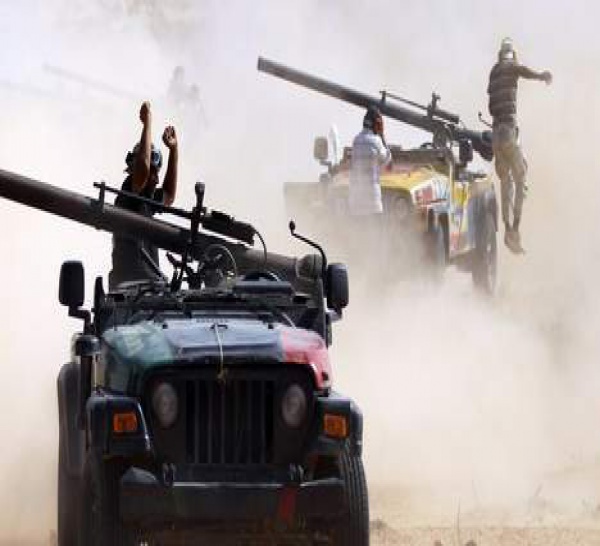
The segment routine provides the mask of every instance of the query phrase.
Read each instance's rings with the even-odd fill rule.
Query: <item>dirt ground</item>
[[[463,546],[472,541],[478,546],[589,546],[600,545],[600,512],[597,506],[578,505],[575,510],[558,507],[541,493],[522,507],[481,507],[462,511],[457,500],[456,506],[450,508],[450,503],[425,491],[411,493],[400,487],[373,486],[370,491],[371,529],[371,545],[376,546],[419,546],[424,545]]]
[[[576,546],[581,545],[592,546],[600,544],[600,530],[557,527],[497,527],[491,526],[462,528],[460,534],[463,542],[458,542],[456,529],[448,527],[405,527],[393,528],[380,521],[375,521],[372,526],[371,542],[372,546],[394,546],[433,545],[438,541],[444,546],[461,546],[472,540],[479,546]]]
[[[596,529],[556,527],[496,527],[492,526],[476,527],[468,527],[461,529],[461,537],[464,542],[458,542],[456,529],[449,527],[402,527],[394,528],[379,520],[372,522],[371,541],[371,546],[418,546],[427,545],[432,546],[439,542],[444,546],[456,546],[466,544],[469,540],[473,540],[477,546],[591,546],[600,545],[600,530]],[[55,546],[53,535],[46,540],[41,540],[37,542],[16,542],[8,540],[0,542],[0,546]]]
[[[437,544],[444,546],[462,546],[473,540],[477,546],[595,546],[600,545],[600,529],[556,526],[542,527],[480,526],[471,526],[460,528],[459,533],[455,527],[441,526],[402,526],[394,527],[379,519],[374,519],[371,525],[371,546],[433,546]],[[1,541],[0,546],[55,546],[55,535],[50,533],[45,540],[22,542],[16,542],[11,540]]]

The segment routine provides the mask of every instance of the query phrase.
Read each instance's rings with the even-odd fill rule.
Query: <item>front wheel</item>
[[[66,445],[66,439],[61,431],[59,438],[58,471],[58,504],[57,508],[58,516],[58,546],[77,546],[78,528],[77,518],[78,498],[79,488],[80,484],[78,479],[70,474],[67,464]]]
[[[72,363],[67,363],[62,367],[57,380],[57,390],[59,425],[57,493],[57,546],[78,546],[78,512],[80,504],[80,494],[81,482],[78,462],[79,458],[74,461],[69,461],[69,439],[73,440],[78,437],[80,432],[74,424],[74,409],[77,403],[79,372],[77,366]]]
[[[335,546],[369,546],[369,515],[368,492],[362,459],[358,456],[351,454],[347,447],[342,453],[339,461],[341,478],[344,482],[345,496],[347,512],[340,522],[336,539]]]
[[[122,465],[115,461],[105,461],[102,456],[94,453],[89,453],[86,460],[84,471],[82,504],[80,544],[87,546],[132,546],[136,543],[131,535],[121,522],[119,514],[119,484],[123,469]]]
[[[497,249],[496,226],[495,220],[493,214],[487,211],[482,224],[478,226],[481,231],[478,235],[476,247],[474,251],[472,270],[472,276],[474,285],[488,295],[493,295],[495,291],[497,282]]]
[[[446,240],[444,227],[440,224],[431,228],[426,234],[426,263],[432,279],[438,282],[442,280],[446,265]]]

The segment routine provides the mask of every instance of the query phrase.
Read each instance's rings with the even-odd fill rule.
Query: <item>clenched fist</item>
[[[542,74],[542,80],[548,85],[550,85],[552,83],[553,79],[552,73],[548,71],[544,71]]]
[[[167,126],[163,133],[162,139],[165,145],[171,150],[177,147],[178,143],[176,134],[174,126]]]
[[[151,117],[151,111],[150,104],[148,101],[144,101],[140,109],[140,115],[139,113],[140,121],[145,125],[150,121]]]

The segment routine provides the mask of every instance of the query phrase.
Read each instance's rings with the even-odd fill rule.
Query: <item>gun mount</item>
[[[484,160],[491,161],[493,157],[490,131],[479,132],[463,127],[458,116],[440,109],[438,105],[439,95],[433,94],[431,103],[427,106],[421,105],[385,91],[381,91],[381,98],[372,96],[263,58],[258,59],[258,70],[340,100],[365,108],[372,106],[377,106],[383,115],[423,130],[432,134],[434,146],[441,147],[453,142],[459,143],[468,141]],[[388,97],[425,112],[424,114],[389,102]]]
[[[102,230],[117,234],[126,235],[146,240],[158,247],[197,260],[201,259],[207,247],[213,244],[223,245],[234,256],[239,272],[267,269],[290,281],[320,279],[322,275],[321,260],[318,255],[308,255],[302,258],[290,257],[251,248],[252,236],[256,232],[252,226],[217,211],[210,211],[203,207],[201,198],[197,224],[230,240],[226,240],[206,232],[196,233],[194,228],[188,229],[164,221],[146,217],[104,202],[105,191],[115,191],[101,183],[96,185],[100,190],[99,198],[95,199],[11,172],[0,170],[0,197],[4,198]],[[164,212],[168,212],[193,221],[193,213],[170,207],[162,207]]]

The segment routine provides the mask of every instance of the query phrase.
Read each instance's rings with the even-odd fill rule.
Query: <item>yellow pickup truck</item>
[[[382,216],[380,250],[383,242],[386,251],[394,253],[401,247],[407,249],[406,240],[417,241],[417,245],[409,245],[414,258],[418,258],[437,275],[450,263],[471,272],[475,286],[492,295],[495,289],[497,274],[497,202],[491,176],[470,170],[467,166],[472,158],[472,149],[464,141],[456,158],[451,148],[436,148],[428,144],[416,149],[405,150],[398,146],[390,146],[392,161],[381,173],[380,179],[384,211]],[[284,188],[287,213],[325,239],[342,243],[342,250],[347,250],[356,239],[353,233],[360,229],[360,217],[350,217],[348,199],[352,148],[346,146],[339,161],[331,161],[328,138],[318,137],[315,141],[314,157],[327,169],[316,183],[287,183]]]

